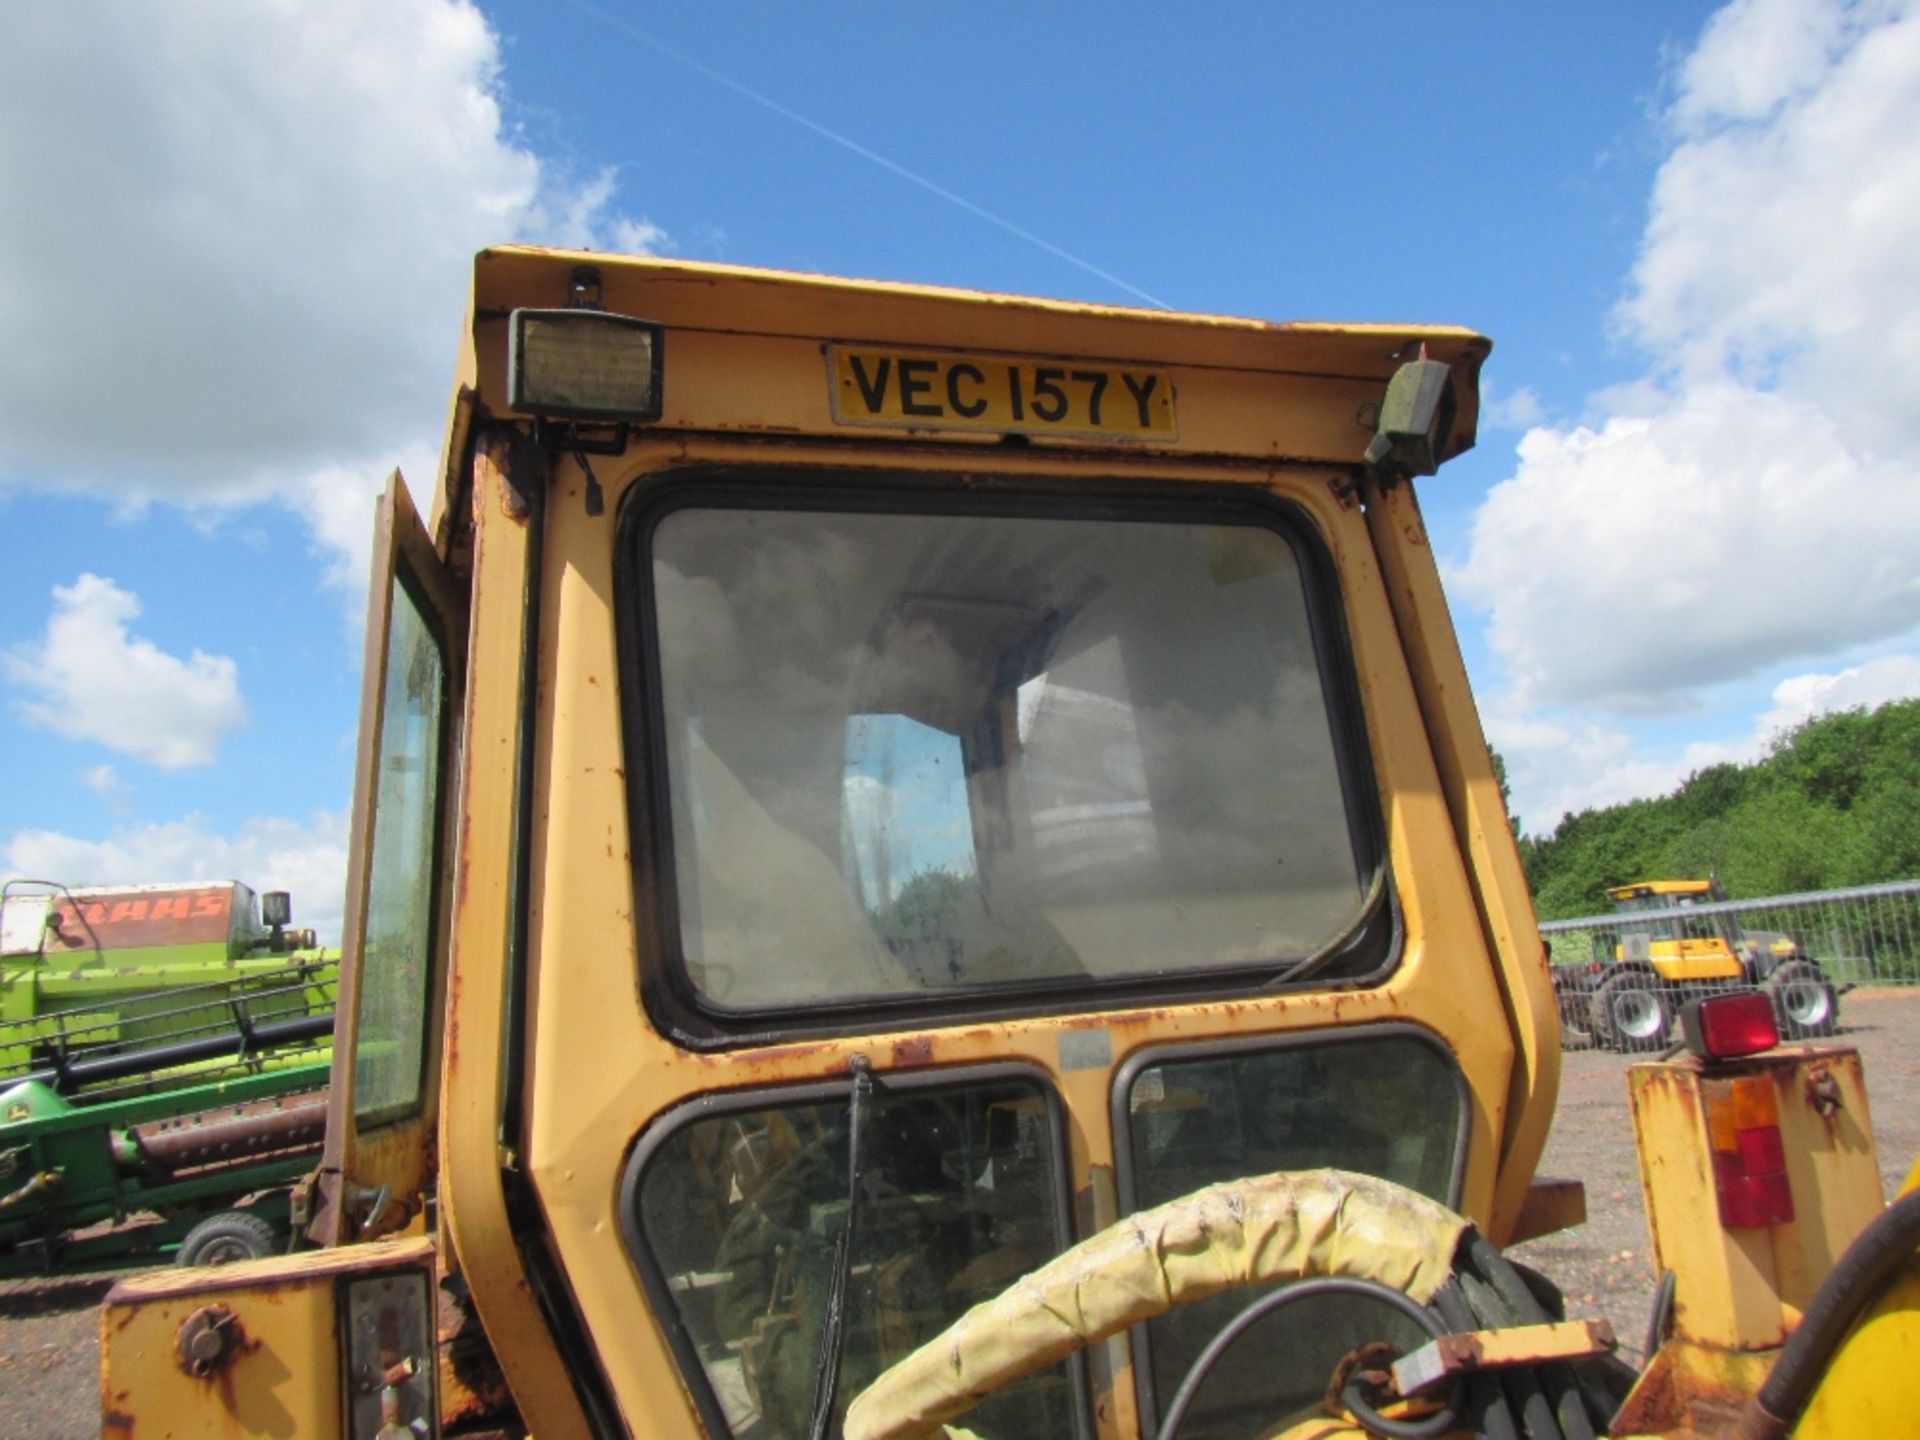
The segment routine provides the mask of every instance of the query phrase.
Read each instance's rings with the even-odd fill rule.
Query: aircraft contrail
[[[669,45],[619,17],[579,0],[568,0],[573,7],[765,109],[792,122],[973,215],[1153,307],[1172,309],[1166,302],[850,138],[737,81]]]

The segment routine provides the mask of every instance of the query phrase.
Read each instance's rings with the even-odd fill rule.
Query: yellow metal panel
[[[526,513],[508,494],[500,467],[484,452],[474,460],[474,572],[462,783],[458,801],[458,830],[442,1095],[440,1189],[443,1223],[454,1249],[447,1263],[464,1274],[494,1350],[525,1419],[547,1440],[589,1434],[563,1362],[528,1290],[502,1192],[499,1134],[501,1037],[505,1026],[505,978],[512,871],[516,741],[519,713],[519,663],[527,558]]]
[[[101,1394],[103,1435],[110,1440],[170,1440],[174,1437],[331,1436],[341,1433],[340,1343],[335,1303],[340,1280],[351,1275],[432,1267],[435,1249],[428,1239],[407,1239],[232,1264],[218,1269],[166,1270],[122,1280],[110,1291],[101,1313]],[[180,1367],[177,1348],[181,1326],[195,1312],[212,1305],[224,1306],[237,1329],[230,1360],[208,1379],[195,1378]]]
[[[1494,966],[1505,1034],[1519,1047],[1504,1094],[1497,1186],[1490,1212],[1480,1218],[1494,1244],[1507,1244],[1526,1206],[1529,1187],[1545,1143],[1557,1098],[1560,1068],[1559,1023],[1547,957],[1441,585],[1413,486],[1401,485],[1369,499],[1367,518],[1439,775],[1452,837],[1466,861],[1479,928]]]
[[[1910,1260],[1905,1270],[1843,1342],[1793,1432],[1798,1440],[1852,1440],[1864,1436],[1894,1436],[1914,1433],[1920,1425],[1911,1378],[1920,1368],[1920,1266]]]
[[[1455,452],[1473,444],[1479,364],[1490,347],[1483,337],[1451,327],[1294,325],[1125,310],[911,286],[886,286],[658,260],[501,249],[482,253],[476,264],[473,308],[476,355],[472,381],[488,410],[504,413],[506,318],[513,308],[565,304],[572,265],[589,262],[601,271],[605,307],[665,326],[662,429],[827,435],[836,430],[826,345],[970,351],[1053,365],[1057,360],[1165,368],[1178,395],[1178,435],[1151,434],[1152,448],[1196,454],[1234,454],[1355,464],[1370,438],[1368,412],[1396,365],[1424,344],[1432,356],[1456,365],[1459,407]],[[963,451],[996,442],[998,431],[950,431],[939,442]]]
[[[482,320],[518,307],[564,305],[573,266],[587,264],[601,272],[603,307],[673,327],[844,342],[912,344],[938,328],[942,345],[960,349],[1113,358],[1155,354],[1174,364],[1341,375],[1383,382],[1423,344],[1431,356],[1463,367],[1455,453],[1470,446],[1477,407],[1477,368],[1491,344],[1477,333],[1452,326],[1276,322],[1049,300],[920,285],[864,281],[663,259],[498,247],[476,257],[474,315]]]
[[[1723,940],[1708,940],[1655,941],[1650,948],[1650,957],[1655,969],[1662,977],[1672,980],[1730,980],[1744,978],[1746,969]]]
[[[1676,1331],[1701,1344],[1731,1349],[1778,1347],[1846,1245],[1881,1210],[1880,1184],[1857,1053],[1838,1049],[1777,1052],[1714,1068],[1711,1078],[1693,1058],[1633,1066],[1629,1084],[1656,1270],[1675,1270]],[[1768,1088],[1780,1125],[1796,1219],[1786,1225],[1729,1229],[1720,1224],[1705,1089],[1735,1078]],[[1839,1105],[1829,1112],[1809,1085],[1819,1071],[1834,1081]]]
[[[1756,1352],[1713,1346],[1675,1337],[1657,1352],[1614,1418],[1608,1434],[1622,1440],[1632,1437],[1661,1437],[1665,1440],[1691,1440],[1695,1437],[1726,1437],[1736,1435],[1745,1404],[1764,1382],[1775,1358],[1771,1349]]]
[[[1855,1238],[1883,1210],[1884,1196],[1859,1053],[1849,1048],[1804,1046],[1788,1052],[1793,1063],[1769,1067],[1796,1211],[1796,1224],[1776,1232],[1775,1265],[1782,1300],[1796,1312],[1806,1309],[1835,1263]],[[1833,1096],[1832,1110],[1816,1093]]]
[[[1389,983],[1374,989],[1103,1013],[1113,1066],[1063,1071],[1057,1051],[1058,1021],[1043,1018],[791,1043],[719,1059],[680,1052],[651,1031],[640,1008],[636,979],[653,932],[632,891],[612,605],[612,519],[635,460],[649,469],[677,461],[772,465],[795,457],[826,464],[841,455],[681,441],[629,456],[627,473],[597,465],[608,511],[589,517],[577,465],[559,465],[549,511],[550,554],[543,607],[542,680],[550,696],[540,731],[534,953],[536,1008],[530,1066],[529,1167],[588,1332],[622,1339],[598,1354],[625,1412],[648,1414],[657,1437],[699,1433],[683,1384],[630,1265],[607,1263],[616,1232],[611,1207],[630,1142],[658,1112],[688,1094],[846,1075],[849,1056],[866,1055],[878,1070],[1017,1058],[1051,1074],[1069,1110],[1074,1189],[1088,1189],[1112,1159],[1107,1116],[1112,1068],[1149,1043],[1419,1018],[1456,1052],[1473,1096],[1464,1209],[1485,1216],[1492,1195],[1493,1157],[1513,1056],[1481,934],[1359,513],[1335,502],[1324,473],[1274,474],[1267,483],[1301,504],[1335,550],[1386,809],[1390,851],[1407,926],[1406,957]],[[978,472],[1111,476],[1111,463],[995,453],[971,468]],[[1104,1435],[1132,1433],[1132,1393],[1123,1370],[1098,1418]],[[1154,479],[1219,480],[1217,469],[1155,465]],[[894,462],[943,469],[944,456],[909,451]],[[845,463],[874,463],[870,452],[845,451]]]

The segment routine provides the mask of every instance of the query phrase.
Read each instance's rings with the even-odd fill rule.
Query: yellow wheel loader
[[[381,508],[373,569],[345,941],[324,1156],[298,1197],[308,1249],[285,1257],[122,1280],[103,1311],[102,1434],[685,1440],[968,1433],[1028,1440],[1277,1435],[1879,1434],[1912,1416],[1891,1357],[1911,1341],[1908,1210],[1884,1210],[1857,1060],[1846,1050],[1777,1050],[1752,1016],[1696,1010],[1696,1051],[1633,1071],[1657,1253],[1675,1277],[1654,1357],[1638,1375],[1611,1354],[1611,1337],[1500,1251],[1582,1218],[1578,1183],[1537,1179],[1561,1055],[1555,994],[1414,488],[1474,441],[1484,337],[1452,327],[1272,323],[514,247],[478,256],[443,455],[422,517],[396,477]]]

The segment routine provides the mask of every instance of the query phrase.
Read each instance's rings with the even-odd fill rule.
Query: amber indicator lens
[[[1759,1228],[1792,1222],[1795,1214],[1779,1123],[1778,1103],[1771,1078],[1763,1075],[1702,1082],[1715,1186],[1721,1221],[1728,1228]]]

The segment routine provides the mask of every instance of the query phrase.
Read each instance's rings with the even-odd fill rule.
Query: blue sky
[[[370,498],[395,464],[424,483],[437,442],[471,252],[499,240],[595,245],[725,261],[1264,317],[1467,323],[1495,337],[1480,447],[1422,489],[1484,714],[1531,830],[1572,809],[1666,789],[1701,763],[1756,755],[1772,731],[1820,709],[1920,692],[1920,490],[1903,459],[1920,426],[1907,392],[1920,352],[1920,14],[1901,0],[1446,6],[1339,4],[847,6],[312,0],[141,5],[22,0],[0,70],[0,744],[0,871],[78,882],[225,875],[294,889],[297,916],[326,928],[340,909]]]

